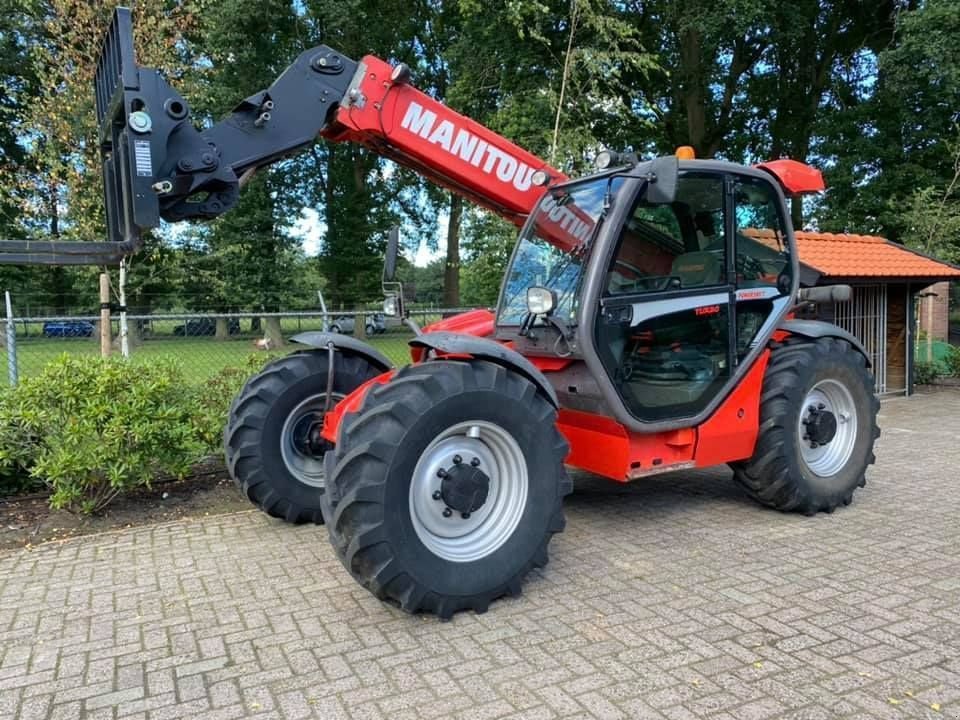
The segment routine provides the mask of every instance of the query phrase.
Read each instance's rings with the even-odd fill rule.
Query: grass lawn
[[[161,358],[173,359],[180,363],[191,380],[201,382],[227,367],[246,367],[249,356],[264,353],[253,346],[253,336],[241,336],[222,341],[209,337],[195,337],[185,338],[168,335],[147,339],[131,349],[131,360],[135,362],[148,362]],[[65,338],[19,337],[17,343],[17,361],[20,378],[38,374],[46,364],[61,354],[99,356],[99,344],[97,338]],[[398,365],[409,362],[408,333],[389,332],[384,335],[368,338],[368,342]],[[7,351],[0,349],[0,386],[7,383]],[[290,344],[284,350],[294,350],[300,346]],[[285,332],[296,329],[284,327]]]

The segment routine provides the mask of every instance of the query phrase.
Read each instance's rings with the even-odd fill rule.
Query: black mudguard
[[[393,368],[393,363],[384,355],[368,344],[351,336],[319,331],[308,331],[296,335],[290,338],[291,342],[319,349],[326,349],[330,343],[337,349],[349,354],[359,355],[364,357],[372,364],[385,372]]]
[[[780,324],[779,328],[791,334],[813,339],[825,337],[833,337],[846,340],[864,356],[868,367],[872,366],[870,355],[860,340],[848,331],[831,323],[815,320],[788,320]]]
[[[510,348],[487,338],[448,332],[439,331],[419,335],[409,341],[410,346],[433,350],[443,353],[459,355],[467,355],[492,362],[501,365],[519,373],[534,383],[549,400],[553,406],[559,409],[559,402],[556,392],[543,373],[525,357]]]

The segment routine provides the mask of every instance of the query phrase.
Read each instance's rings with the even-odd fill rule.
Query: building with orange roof
[[[854,290],[852,300],[842,303],[822,304],[801,309],[798,315],[830,321],[850,331],[862,341],[870,354],[879,394],[911,394],[913,385],[912,376],[918,321],[922,317],[930,332],[946,326],[948,282],[960,279],[960,268],[876,236],[798,231],[796,237],[801,267],[801,284],[805,286],[849,284]],[[749,230],[744,233],[762,241],[775,242],[772,231]],[[945,314],[942,319],[933,312]]]

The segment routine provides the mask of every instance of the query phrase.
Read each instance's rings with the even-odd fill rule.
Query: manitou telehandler
[[[445,617],[464,607],[483,612],[496,597],[518,593],[529,569],[546,565],[549,538],[564,528],[563,499],[573,488],[564,464],[624,482],[659,473],[727,463],[750,496],[775,509],[812,514],[849,503],[873,458],[878,406],[865,350],[852,335],[830,324],[792,319],[791,311],[803,302],[843,300],[850,288],[800,289],[796,245],[785,198],[824,189],[820,172],[795,161],[778,160],[753,167],[692,158],[689,150],[650,160],[604,151],[597,158],[597,173],[573,180],[507,140],[413,88],[408,67],[367,56],[357,62],[324,45],[307,50],[268,88],[246,98],[224,119],[205,129],[195,128],[188,103],[155,71],[135,64],[130,13],[119,8],[106,37],[95,79],[109,235],[118,254],[136,250],[142,230],[166,221],[215,218],[235,205],[242,185],[254,172],[321,139],[361,144],[514,222],[521,229],[494,312],[474,311],[418,329],[410,342],[412,363],[397,369],[377,350],[351,337],[311,331],[292,338],[304,348],[272,363],[250,380],[231,407],[224,444],[229,471],[248,498],[266,512],[290,522],[326,523],[335,552],[353,577],[380,598]],[[396,235],[388,243],[385,279],[387,313],[404,315],[402,290],[394,280]]]

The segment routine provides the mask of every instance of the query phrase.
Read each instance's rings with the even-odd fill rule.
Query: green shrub
[[[944,361],[947,374],[954,377],[960,377],[960,347],[954,346],[949,346]]]
[[[0,398],[0,466],[10,471],[20,467],[51,488],[50,506],[95,513],[120,493],[148,485],[159,474],[182,476],[210,450],[197,428],[198,407],[196,391],[185,382],[181,369],[174,363],[132,364],[121,359],[73,358],[65,355],[48,365],[40,374],[27,379]]]
[[[914,368],[914,382],[919,385],[925,385],[930,384],[942,375],[942,368],[938,363],[925,361],[916,361]]]
[[[17,464],[5,465],[0,464],[0,497],[8,497],[26,494],[42,490],[44,484],[29,475],[29,471]]]
[[[243,368],[229,367],[223,369],[205,383],[195,388],[195,405],[193,422],[198,439],[203,443],[209,453],[219,455],[222,451],[223,433],[231,404],[249,378],[258,372],[269,362],[287,353],[258,353],[249,355]]]

